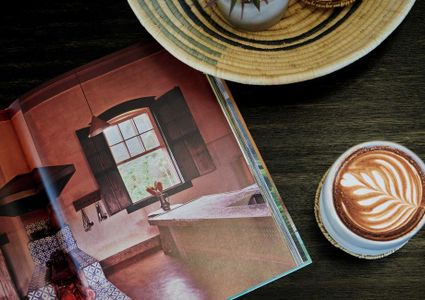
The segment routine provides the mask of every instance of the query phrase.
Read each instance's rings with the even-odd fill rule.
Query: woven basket
[[[357,0],[352,5],[330,9],[320,8],[307,4],[300,0],[292,0],[284,17],[279,23],[268,30],[260,32],[242,32],[230,26],[219,13],[216,7],[205,8],[207,0],[128,0],[133,10],[144,27],[173,55],[192,67],[206,73],[228,80],[251,84],[281,84],[302,81],[325,75],[346,66],[365,55],[379,45],[400,24],[414,4],[415,0]]]
[[[306,3],[317,7],[326,8],[330,8],[341,7],[353,4],[356,0],[301,0]]]

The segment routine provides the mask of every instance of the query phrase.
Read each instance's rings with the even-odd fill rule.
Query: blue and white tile
[[[28,300],[54,300],[58,299],[55,290],[53,286],[49,284],[49,285],[46,286],[35,291],[30,292],[28,295]],[[107,299],[106,297],[105,300]]]

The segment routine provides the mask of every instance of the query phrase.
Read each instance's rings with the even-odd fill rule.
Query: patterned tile
[[[31,280],[29,284],[29,291],[35,291],[49,284],[47,277],[47,267],[44,265],[36,265],[33,272]]]
[[[49,285],[46,286],[34,291],[30,292],[27,297],[28,297],[28,300],[54,300],[58,299],[55,290],[53,286],[49,284]]]
[[[91,286],[100,285],[104,284],[107,280],[104,274],[99,262],[96,262],[84,268],[83,269],[84,274],[89,285]]]
[[[49,260],[52,253],[59,249],[59,245],[57,240],[55,236],[51,237],[48,237],[40,239],[35,241],[29,242],[28,246],[33,259],[35,263],[40,264],[45,264]]]
[[[44,220],[38,221],[25,226],[26,231],[29,237],[32,233],[33,233],[40,230],[49,228],[48,227],[48,220],[46,219]]]
[[[97,260],[89,255],[78,248],[77,248],[68,253],[72,256],[77,266],[78,265],[80,269],[82,269],[96,262],[97,262]]]
[[[99,262],[88,254],[79,249],[72,233],[68,225],[66,225],[54,236],[43,238],[35,241],[29,242],[28,246],[33,259],[36,264],[29,287],[28,300],[52,300],[57,298],[54,288],[48,281],[47,274],[47,268],[45,265],[54,251],[61,249],[70,254],[74,260],[79,269],[83,271],[88,284],[96,293],[96,300],[132,300],[124,294],[106,278]],[[46,225],[46,221],[42,221],[26,226],[27,234],[43,229]]]
[[[73,235],[68,225],[65,225],[56,235],[57,240],[60,248],[66,252],[69,252],[77,248],[77,245]]]
[[[103,285],[91,286],[91,288],[95,291],[96,295],[96,300],[131,300],[131,298],[130,298],[123,293],[115,286],[112,283],[108,282],[107,283]]]
[[[103,300],[131,300],[130,298],[120,291],[117,287],[107,280],[99,263],[97,262],[91,265],[90,265],[83,269],[86,278],[89,285],[96,293],[96,299]]]

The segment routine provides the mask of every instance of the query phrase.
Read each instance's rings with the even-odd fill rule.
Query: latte
[[[403,151],[392,147],[383,146],[361,148],[354,152],[343,161],[334,179],[333,186],[333,201],[338,216],[348,229],[358,235],[367,239],[378,241],[390,241],[401,237],[413,230],[424,217],[425,194],[424,190],[425,184],[425,176],[422,169],[413,158]]]

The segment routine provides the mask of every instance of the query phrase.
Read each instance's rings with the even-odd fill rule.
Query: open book
[[[184,65],[155,44],[144,45],[138,44],[65,74],[24,95],[0,114],[0,299],[7,299],[200,299],[220,299],[237,297],[310,263],[310,259],[274,185],[224,81],[204,75]]]

